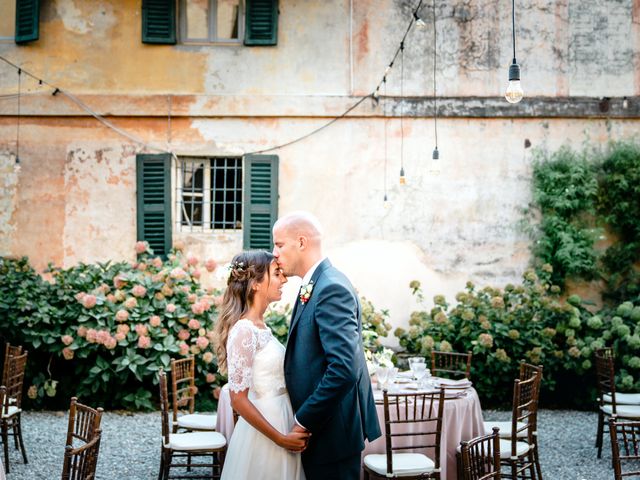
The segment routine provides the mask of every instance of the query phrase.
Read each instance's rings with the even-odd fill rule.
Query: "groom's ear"
[[[298,239],[299,247],[302,251],[303,250],[306,248],[308,241],[306,237],[304,236],[299,236]]]

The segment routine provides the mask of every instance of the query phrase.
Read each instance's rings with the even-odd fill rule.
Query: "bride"
[[[228,285],[224,295],[216,328],[216,349],[219,371],[228,374],[230,394],[232,407],[240,416],[229,444],[221,479],[226,480],[261,479],[305,480],[300,454],[306,447],[309,433],[290,432],[295,421],[286,388],[283,368],[285,349],[272,334],[264,321],[263,316],[268,304],[281,299],[281,287],[287,280],[278,267],[272,255],[264,250],[239,253],[232,261]]]

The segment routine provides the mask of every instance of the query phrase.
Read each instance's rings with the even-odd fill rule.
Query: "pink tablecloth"
[[[216,427],[216,431],[222,433],[228,441],[230,440],[234,429],[233,414],[231,406],[228,384],[226,384],[222,387],[218,404]]]
[[[443,429],[441,441],[441,479],[452,480],[457,479],[456,456],[456,449],[461,442],[483,434],[483,419],[480,401],[474,388],[470,388],[465,396],[454,399],[445,400],[443,416]],[[230,440],[234,426],[228,386],[224,385],[221,391],[218,407],[216,430]],[[385,453],[384,431],[383,436],[371,443],[366,445],[363,455],[374,453]],[[379,404],[377,410],[381,429],[384,430],[384,406]]]

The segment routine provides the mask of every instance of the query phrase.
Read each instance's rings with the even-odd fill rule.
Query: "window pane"
[[[231,39],[238,39],[238,26],[239,4],[239,0],[217,0],[217,38],[226,40]]]
[[[200,226],[203,224],[203,197],[204,175],[204,163],[185,160],[182,164],[182,179],[183,177],[182,192],[181,224],[185,225]]]
[[[186,4],[186,38],[193,40],[208,40],[209,36],[208,21],[208,0],[185,0]]]
[[[233,158],[216,158],[212,160],[211,168],[212,182],[212,197],[213,201],[212,210],[212,227],[215,229],[242,229],[241,216],[242,205],[241,170],[241,159]]]

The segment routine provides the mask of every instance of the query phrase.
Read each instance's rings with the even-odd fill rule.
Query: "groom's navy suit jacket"
[[[332,463],[359,453],[364,449],[364,439],[371,441],[381,435],[362,344],[360,303],[353,287],[345,275],[336,270],[326,258],[315,270],[311,279],[313,285],[311,294],[307,303],[296,302],[291,323],[284,364],[286,383],[294,412],[299,423],[312,433],[307,450],[303,454],[304,464]]]

